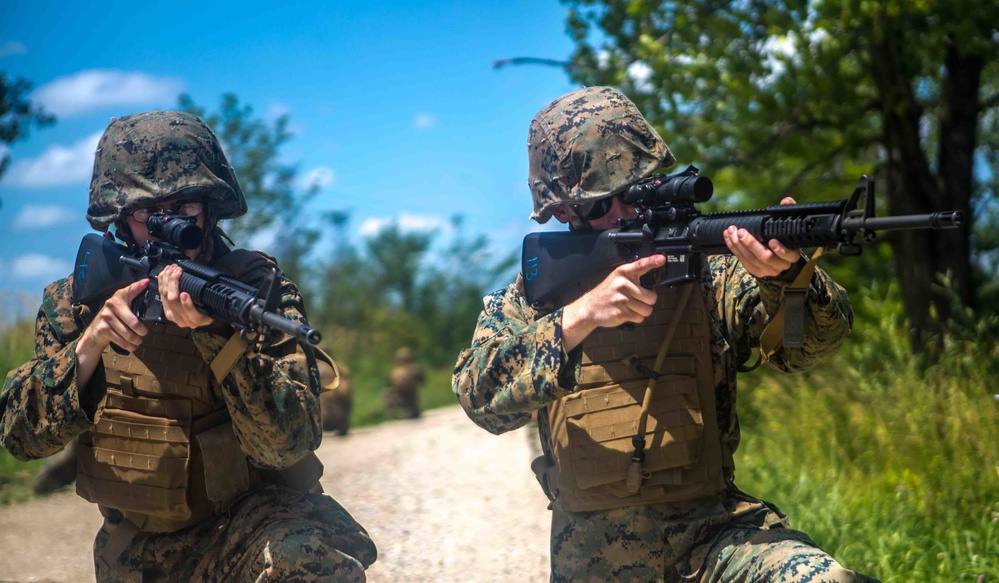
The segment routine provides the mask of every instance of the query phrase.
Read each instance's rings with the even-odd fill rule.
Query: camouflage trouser
[[[277,486],[265,486],[247,494],[232,505],[228,514],[209,519],[195,526],[170,534],[139,534],[108,570],[95,558],[97,580],[113,582],[136,581],[262,582],[277,581],[314,581],[365,582],[365,568],[376,560],[376,548],[364,530],[333,498],[320,494],[304,494],[299,491]],[[109,537],[106,524],[98,533],[94,546],[96,556],[108,542]]]
[[[844,568],[820,548],[804,533],[788,528],[785,517],[777,509],[738,492],[719,496],[680,509],[675,505],[649,505],[594,512],[569,512],[556,501],[553,505],[551,552],[551,582],[664,582],[738,583],[746,582],[827,583],[872,582],[876,580]]]

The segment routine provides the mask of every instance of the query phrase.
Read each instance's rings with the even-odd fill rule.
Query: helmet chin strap
[[[571,231],[588,231],[592,230],[592,226],[579,212],[577,205],[572,205],[567,204],[563,205],[567,212]]]
[[[114,235],[112,238],[116,237],[128,246],[130,247],[135,246],[135,242],[131,232],[126,223],[122,218],[114,223]]]

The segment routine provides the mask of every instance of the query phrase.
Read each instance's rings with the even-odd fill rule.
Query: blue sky
[[[524,234],[539,227],[528,219],[531,207],[527,185],[526,135],[530,119],[547,102],[575,87],[560,68],[527,65],[492,68],[495,59],[523,56],[565,59],[573,49],[565,30],[565,8],[556,0],[413,2],[394,1],[268,2],[67,2],[7,0],[0,23],[0,69],[12,78],[25,77],[34,83],[32,97],[58,116],[58,122],[9,147],[13,162],[0,182],[0,297],[5,315],[22,303],[35,310],[44,284],[69,274],[80,238],[91,230],[84,218],[96,141],[112,116],[177,106],[177,93],[185,92],[213,112],[223,93],[234,92],[263,119],[289,114],[294,136],[281,152],[285,161],[296,163],[303,179],[319,179],[324,186],[310,210],[348,210],[352,234],[363,238],[391,220],[406,228],[435,229],[445,243],[451,215],[463,214],[467,235],[487,231],[495,249],[504,253],[518,248]]]

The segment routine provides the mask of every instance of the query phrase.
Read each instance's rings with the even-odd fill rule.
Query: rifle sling
[[[636,433],[633,442],[635,446],[635,451],[626,476],[626,488],[633,493],[638,492],[644,477],[642,466],[644,459],[645,436],[646,432],[648,415],[653,393],[669,346],[680,322],[689,298],[697,283],[692,283],[684,286],[672,319],[663,338],[654,364],[652,368],[653,375],[649,375],[644,395],[641,412],[638,420]]]
[[[268,257],[259,252],[236,248],[226,253],[213,264],[213,268],[241,280],[250,272],[262,267],[266,268],[275,266],[274,262]],[[217,383],[221,383],[247,348],[247,344],[237,329],[213,360],[210,366]]]
[[[752,370],[769,360],[783,345],[789,348],[800,348],[804,342],[805,304],[808,289],[819,259],[826,250],[819,246],[791,284],[785,287],[779,308],[762,333],[760,339],[760,354],[756,363],[750,368],[740,369],[743,373]]]

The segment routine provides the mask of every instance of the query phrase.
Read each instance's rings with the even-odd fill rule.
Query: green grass
[[[30,462],[21,462],[13,458],[4,450],[0,450],[0,506],[26,501],[34,496],[30,485],[35,474],[42,466],[45,460],[34,460]]]
[[[20,502],[32,498],[31,482],[34,475],[44,462],[40,460],[24,463],[12,458],[5,449],[0,448],[0,505]],[[24,320],[13,323],[6,323],[0,316],[0,375],[5,377],[8,371],[27,361],[33,353],[33,344],[34,326],[32,320]]]
[[[383,394],[391,367],[391,361],[382,364],[366,362],[360,363],[345,361],[350,368],[354,396],[350,424],[351,428],[374,425],[385,420]],[[451,381],[452,367],[442,368],[425,368],[426,380],[418,393],[421,411],[456,404],[457,400],[451,389]]]
[[[834,360],[802,375],[756,374],[744,376],[741,415],[744,439],[737,456],[738,484],[750,493],[772,501],[788,513],[794,527],[803,530],[841,562],[890,582],[999,581],[999,402],[995,396],[999,347],[996,342],[999,322],[995,317],[982,317],[943,342],[939,359],[927,363],[909,356],[895,290],[889,290],[881,297],[871,292],[859,300],[858,316],[867,311],[880,315],[859,323],[856,335]]]

